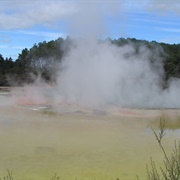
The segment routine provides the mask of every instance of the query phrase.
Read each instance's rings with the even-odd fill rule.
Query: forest
[[[3,57],[0,52],[0,86],[21,86],[25,84],[33,83],[34,79],[40,76],[42,80],[48,83],[56,83],[56,74],[59,70],[60,65],[63,60],[63,58],[68,52],[74,41],[69,37],[65,39],[59,38],[55,40],[40,42],[38,44],[34,44],[32,48],[28,49],[27,48],[23,49],[16,60],[14,60],[10,57]],[[163,88],[166,88],[167,81],[171,78],[180,78],[180,44],[173,44],[161,43],[154,41],[138,40],[134,38],[126,38],[112,39],[108,38],[105,40],[99,40],[99,43],[102,43],[104,41],[108,41],[113,44],[119,47],[129,44],[133,45],[136,50],[137,55],[141,47],[143,46],[155,53],[156,53],[158,47],[160,53],[159,55],[163,62],[164,74],[163,81]],[[152,63],[158,60],[154,59],[152,55]]]

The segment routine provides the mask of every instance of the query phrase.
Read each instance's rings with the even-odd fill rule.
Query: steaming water
[[[52,110],[50,105],[21,105],[7,104],[4,106],[0,105],[0,140],[1,144],[0,153],[0,177],[5,176],[7,168],[13,171],[14,179],[50,179],[56,173],[63,179],[112,179],[118,178],[123,179],[136,179],[137,174],[142,179],[146,179],[146,164],[148,164],[152,156],[157,165],[161,165],[163,157],[161,151],[158,146],[150,127],[157,128],[160,115],[164,114],[172,118],[169,122],[167,131],[163,143],[169,154],[175,139],[179,139],[180,135],[180,122],[176,119],[179,114],[179,110],[163,110],[111,109],[105,111],[84,109],[75,106],[61,105],[57,106],[59,110],[57,114]],[[1,98],[13,98],[1,93]]]

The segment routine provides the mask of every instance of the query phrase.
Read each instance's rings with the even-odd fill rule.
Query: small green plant
[[[0,180],[14,180],[12,176],[12,171],[11,171],[7,169],[7,176],[6,176],[2,178],[0,178]]]
[[[0,178],[0,180],[14,180],[13,176],[12,175],[12,171],[11,171],[7,169],[7,176],[6,176],[2,178]],[[59,175],[58,177],[56,173],[50,180],[60,180],[60,179]]]
[[[60,179],[59,175],[58,177],[56,173],[50,180],[60,180]]]
[[[163,152],[164,158],[163,165],[164,163],[164,168],[160,167],[160,173],[157,169],[155,163],[152,159],[152,157],[150,160],[151,162],[150,167],[151,165],[151,169],[150,171],[147,165],[147,172],[148,180],[180,180],[180,143],[179,141],[177,145],[176,141],[174,147],[173,151],[170,156],[168,156],[164,147],[162,143],[162,139],[165,135],[165,120],[161,119],[160,120],[159,133],[156,133],[154,129],[152,129],[153,131],[160,148],[161,148],[162,152]]]

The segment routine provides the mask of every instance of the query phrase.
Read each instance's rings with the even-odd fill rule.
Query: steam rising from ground
[[[108,42],[101,43],[95,40],[82,40],[75,43],[75,44],[71,49],[69,53],[64,59],[57,81],[58,82],[56,100],[90,107],[104,107],[111,106],[141,108],[175,108],[180,107],[180,98],[178,94],[180,83],[177,81],[171,81],[168,89],[164,90],[162,89],[163,75],[163,65],[158,53],[154,54],[148,49],[142,46],[138,54],[135,53],[135,47],[129,44],[122,47],[118,47]],[[153,57],[158,61],[153,64],[149,61]]]
[[[56,78],[57,83],[54,87],[42,84],[38,77],[36,84],[26,86],[22,89],[15,88],[12,94],[11,101],[6,98],[1,98],[1,106],[5,100],[7,105],[11,105],[15,104],[22,105],[35,105],[50,104],[58,111],[59,105],[68,104],[86,107],[94,109],[95,108],[107,108],[111,107],[128,108],[180,108],[180,94],[179,96],[180,83],[180,79],[171,79],[168,83],[168,88],[163,89],[164,76],[163,65],[163,61],[159,55],[164,51],[159,47],[152,51],[142,45],[137,52],[137,47],[131,43],[119,47],[108,41],[97,41],[99,40],[85,38],[85,39],[72,40],[73,42],[68,53],[64,56],[63,60],[60,64],[58,74]]]
[[[180,97],[178,94],[180,84],[178,80],[171,80],[169,83],[169,88],[163,90],[162,85],[164,81],[163,61],[160,57],[160,53],[162,53],[162,49],[158,47],[153,51],[143,46],[139,48],[139,52],[137,53],[137,47],[130,43],[124,46],[118,47],[108,42],[100,42],[94,38],[103,36],[104,29],[108,29],[103,24],[105,16],[111,16],[114,18],[121,17],[124,9],[123,7],[123,3],[115,2],[111,3],[109,1],[105,4],[99,3],[82,3],[72,21],[75,26],[71,29],[75,34],[77,36],[84,37],[74,42],[70,49],[69,53],[63,59],[57,79],[57,85],[54,99],[58,102],[66,102],[91,107],[107,107],[111,106],[141,108],[175,108],[180,107]],[[154,59],[153,63],[150,61]]]
[[[69,31],[71,35],[84,37],[82,39],[74,40],[68,53],[64,57],[59,69],[56,86],[45,92],[44,92],[43,88],[38,88],[33,86],[24,88],[22,93],[14,93],[16,98],[21,100],[26,103],[26,99],[35,104],[48,103],[48,99],[50,96],[55,104],[67,103],[94,108],[102,108],[111,106],[141,108],[180,108],[180,97],[179,92],[180,84],[180,80],[170,80],[168,89],[163,89],[162,86],[164,78],[163,65],[163,60],[160,58],[161,48],[157,47],[157,51],[151,51],[147,48],[143,46],[139,48],[139,52],[137,53],[137,47],[130,43],[124,46],[118,47],[107,41],[102,43],[95,38],[103,36],[106,29],[104,21],[105,17],[116,16],[119,18],[123,10],[123,3],[117,2],[111,2],[109,1],[105,3],[99,2],[95,4],[95,2],[88,2],[79,4],[75,14],[69,18],[71,18],[71,23]],[[152,64],[152,59],[156,60]]]
[[[163,89],[162,85],[164,80],[163,63],[159,55],[160,50],[158,47],[156,51],[151,51],[147,48],[143,46],[139,48],[138,54],[135,47],[131,44],[126,45],[119,47],[116,46],[107,41],[102,42],[95,40],[82,40],[74,41],[68,54],[64,58],[60,65],[57,79],[57,83],[54,87],[43,86],[39,79],[34,86],[28,85],[21,89],[16,88],[13,92],[11,98],[2,96],[0,105],[6,106],[15,104],[22,105],[36,105],[49,104],[53,105],[58,112],[58,105],[67,104],[76,105],[91,108],[107,108],[111,107],[130,108],[180,108],[180,94],[179,96],[180,83],[180,79],[171,79],[168,84],[168,88]],[[156,60],[152,63],[152,58]]]

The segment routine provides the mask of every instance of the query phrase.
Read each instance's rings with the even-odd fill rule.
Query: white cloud
[[[147,10],[156,12],[161,13],[168,13],[168,12],[180,14],[180,0],[160,0],[162,1],[152,0],[137,1],[131,0],[119,0],[111,1],[107,0],[100,1],[102,0],[92,1],[80,1],[76,0],[72,1],[52,0],[8,0],[4,1],[0,1],[0,29],[19,29],[32,27],[38,25],[50,25],[58,23],[61,20],[65,18],[67,20],[70,15],[70,19],[77,18],[82,15],[81,11],[86,11],[86,13],[82,12],[85,17],[80,17],[83,18],[89,22],[91,18],[98,23],[95,24],[102,23],[101,17],[96,15],[103,12],[102,8],[103,9],[106,5],[105,11],[106,10],[105,14],[109,13],[114,14],[113,16],[121,11],[131,11],[129,12],[136,11],[147,11]],[[79,15],[76,14],[77,11],[80,11]],[[90,15],[87,14],[90,13]]]
[[[178,33],[180,33],[180,28],[155,28],[158,30],[169,32]]]
[[[25,47],[22,46],[18,46],[8,45],[0,45],[0,49],[14,49],[21,50]]]
[[[180,14],[180,1],[178,0],[163,0],[159,1],[155,0],[149,0],[147,4],[147,8],[152,11],[154,11],[162,14],[171,13]]]
[[[73,36],[88,37],[97,37],[102,36],[107,33],[108,27],[107,29],[107,25],[111,27],[111,23],[106,21],[109,17],[110,18],[117,21],[121,21],[122,20],[122,16],[120,16],[124,8],[124,0],[120,1],[111,1],[107,0],[101,1],[102,0],[98,0],[96,1],[76,1],[76,13],[68,19],[70,23],[69,24],[69,31],[68,33]]]
[[[175,44],[173,43],[178,44],[179,44],[180,40],[180,37],[178,36],[176,37],[164,38],[159,41],[161,42],[168,43],[171,44]]]
[[[13,33],[20,34],[29,35],[40,36],[47,37],[49,39],[56,39],[60,37],[64,37],[67,35],[64,33],[51,32],[39,31],[24,31],[26,30],[22,31],[24,30],[18,30],[20,31],[16,31]]]
[[[69,2],[67,3],[63,1],[42,1],[38,0],[34,1],[20,1],[16,0],[12,1],[10,0],[6,0],[8,1],[0,1],[0,28],[3,29],[16,29],[27,28],[38,25],[43,24],[49,24],[57,22],[61,19],[70,15],[74,12],[75,12],[75,7],[74,3]]]
[[[180,1],[178,0],[121,0],[124,2],[124,9],[128,10],[129,12],[146,11],[155,12],[160,14],[165,15],[169,13],[174,13],[179,15],[180,13]]]
[[[105,1],[107,0],[101,1],[80,1],[76,0],[72,1],[52,0],[12,0],[8,0],[4,1],[0,1],[0,28],[8,30],[15,29],[23,29],[32,27],[40,25],[50,25],[52,28],[52,24],[57,25],[60,20],[65,20],[69,22],[76,21],[75,23],[83,24],[84,29],[86,25],[90,26],[91,25],[97,26],[99,24],[99,28],[102,24],[102,20],[105,16],[110,14],[114,16],[118,14],[122,10],[125,5],[125,0],[117,1]],[[78,20],[74,20],[77,18]]]
[[[1,30],[0,32],[3,33],[8,34],[3,36],[6,37],[10,37],[10,35],[15,34],[29,35],[40,36],[48,37],[52,38],[50,37],[54,38],[53,37],[57,38],[59,37],[66,36],[66,34],[64,33],[57,32],[43,31],[39,31],[23,30],[16,30],[12,31],[8,30]]]

